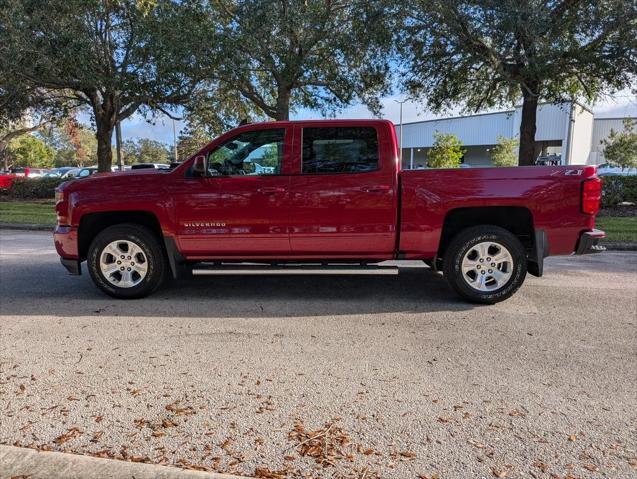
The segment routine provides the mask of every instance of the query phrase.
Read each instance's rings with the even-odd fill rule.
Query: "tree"
[[[493,165],[497,167],[510,167],[518,165],[518,159],[516,154],[516,150],[520,144],[517,138],[507,138],[500,135],[497,137],[498,143],[491,149],[491,157]]]
[[[637,73],[637,2],[622,0],[417,0],[400,4],[404,22],[397,38],[407,68],[405,86],[411,94],[427,98],[427,105],[436,112],[458,105],[470,111],[507,104],[522,104],[520,132],[519,165],[532,165],[537,155],[537,146],[535,142],[538,101],[564,102],[583,97],[592,102],[604,92],[634,86]]]
[[[170,159],[170,151],[167,145],[159,141],[143,138],[137,138],[124,141],[122,148],[123,157],[126,164],[145,163],[169,163]]]
[[[245,118],[250,119],[268,117],[275,120],[288,120],[291,111],[297,108],[310,108],[326,113],[336,111],[357,99],[365,103],[377,114],[380,110],[378,95],[387,91],[389,84],[389,60],[390,36],[375,29],[383,13],[383,9],[373,9],[366,1],[324,0],[214,0],[219,12],[215,20],[218,24],[216,69],[210,73],[210,82],[213,86],[214,95],[200,95],[191,110],[191,118],[201,119],[200,123],[215,134]]]
[[[43,89],[30,89],[24,85],[5,71],[0,68],[0,158],[4,158],[4,169],[7,170],[9,157],[5,153],[7,148],[11,141],[21,136],[41,130],[45,126],[54,122],[60,118],[64,118],[68,113],[68,105],[66,101]]]
[[[7,156],[11,159],[14,166],[30,167],[35,168],[49,168],[53,166],[54,151],[47,146],[43,141],[31,135],[24,135],[12,140],[7,148]]]
[[[110,171],[112,160],[112,133],[116,123],[129,117],[139,110],[146,113],[166,111],[170,106],[186,102],[202,82],[204,70],[210,70],[208,63],[210,43],[209,8],[204,0],[0,0],[0,71],[5,71],[31,89],[44,88],[90,110],[96,127],[98,167],[100,171]]]
[[[600,142],[605,146],[603,150],[606,161],[622,168],[637,168],[637,131],[635,131],[635,121],[628,118],[623,121],[624,126],[624,130],[618,133],[612,128],[608,137]]]
[[[178,138],[177,146],[178,158],[182,161],[192,156],[208,143],[211,141],[211,136],[201,127],[189,126],[181,132]]]
[[[434,134],[434,143],[432,147],[427,153],[427,158],[428,166],[432,168],[458,168],[466,151],[462,147],[462,143],[454,134],[446,134],[436,131]]]
[[[97,161],[97,142],[94,131],[72,119],[61,125],[48,125],[41,129],[37,134],[45,143],[49,147],[54,151],[54,165],[57,167],[68,166],[83,166],[94,165]]]

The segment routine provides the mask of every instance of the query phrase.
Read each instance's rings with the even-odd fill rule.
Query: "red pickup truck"
[[[527,273],[541,277],[545,256],[602,252],[598,242],[605,234],[594,228],[601,195],[601,183],[593,166],[578,166],[400,170],[395,130],[392,122],[379,120],[327,120],[250,124],[234,129],[213,141],[181,165],[169,171],[149,170],[99,174],[83,180],[64,183],[56,191],[57,226],[53,237],[62,262],[71,274],[81,274],[81,262],[85,260],[91,277],[101,290],[117,298],[140,298],[156,290],[167,276],[238,274],[398,274],[397,267],[378,264],[387,260],[422,260],[445,275],[453,290],[473,302],[494,303],[510,297],[522,284]]]

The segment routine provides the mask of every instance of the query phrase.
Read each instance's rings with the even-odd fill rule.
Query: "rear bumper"
[[[579,255],[584,254],[600,253],[607,249],[603,246],[599,245],[599,241],[606,237],[605,232],[597,229],[592,230],[581,233],[577,246],[575,254]]]

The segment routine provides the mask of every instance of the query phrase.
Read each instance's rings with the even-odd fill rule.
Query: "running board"
[[[393,266],[368,266],[364,267],[358,266],[300,266],[294,265],[286,266],[282,265],[274,266],[251,266],[230,265],[226,266],[215,266],[207,268],[194,268],[191,273],[195,276],[218,275],[398,275],[399,271],[397,267]]]

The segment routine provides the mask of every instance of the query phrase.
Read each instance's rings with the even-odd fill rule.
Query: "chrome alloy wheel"
[[[145,254],[140,246],[130,241],[124,240],[118,240],[110,243],[102,250],[99,263],[101,272],[109,283],[120,288],[130,288],[139,284],[146,277],[148,270],[148,262]]]
[[[513,259],[511,253],[503,245],[493,242],[481,242],[471,247],[463,257],[461,265],[462,275],[467,284],[478,291],[485,292],[497,290],[505,285],[511,277],[513,272]]]

